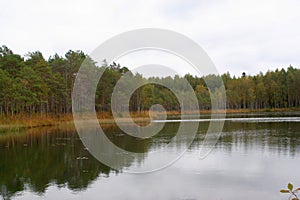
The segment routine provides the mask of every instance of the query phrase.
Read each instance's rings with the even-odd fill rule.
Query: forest
[[[11,116],[19,114],[29,114],[54,115],[70,113],[72,110],[72,102],[71,102],[73,86],[77,73],[82,63],[88,56],[83,52],[70,50],[63,56],[56,54],[45,59],[40,51],[27,53],[23,56],[16,54],[5,45],[0,48],[0,116]],[[226,109],[251,109],[294,108],[300,106],[300,70],[290,65],[289,67],[266,72],[251,76],[244,73],[237,77],[230,74],[229,72],[221,75],[226,91]],[[169,111],[176,111],[181,108],[175,96],[168,88],[155,84],[148,84],[137,89],[133,94],[130,100],[130,111],[139,112],[148,110],[154,104],[161,104]],[[209,75],[205,77],[199,77],[189,74],[182,77],[178,76],[170,77],[154,77],[146,78],[137,73],[132,75],[132,80],[144,82],[151,79],[155,79],[166,85],[180,85],[179,90],[185,90],[185,86],[181,84],[183,79],[187,80],[195,92],[201,110],[209,110],[211,106],[210,92],[217,93],[220,86],[219,82],[215,81],[214,87],[209,91],[205,83],[204,79],[212,80],[219,78],[214,75]],[[128,68],[115,63],[109,64],[104,60],[103,63],[94,63],[95,69],[100,68],[105,68],[105,71],[99,82],[96,93],[95,101],[96,111],[101,112],[110,112],[111,108],[111,97],[114,87],[117,82],[125,73],[129,72]]]

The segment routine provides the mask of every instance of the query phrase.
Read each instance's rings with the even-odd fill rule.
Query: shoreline
[[[29,117],[29,116],[25,114],[7,117],[1,116],[0,119],[0,130],[11,130],[27,128],[35,128],[39,127],[52,126],[64,124],[70,124],[74,125],[72,113],[69,114],[41,116],[36,114]],[[236,114],[257,113],[270,113],[291,112],[295,112],[300,111],[300,108],[278,108],[276,109],[258,109],[254,110],[248,109],[227,109],[225,114]],[[137,123],[150,123],[150,118],[147,112],[142,112],[140,113],[131,113],[132,120]],[[97,113],[98,120],[100,124],[110,124],[115,123],[113,116],[107,112]],[[177,111],[168,111],[167,114],[175,117],[181,114]],[[211,110],[200,110],[200,115],[206,114],[207,115],[211,114]],[[158,118],[163,113],[154,113],[154,118]],[[129,118],[124,118],[121,122],[129,122]],[[224,110],[220,110],[215,113],[224,113]],[[188,114],[195,114],[195,111]]]

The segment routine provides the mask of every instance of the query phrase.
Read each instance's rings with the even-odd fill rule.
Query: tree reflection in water
[[[55,185],[58,187],[68,188],[73,191],[82,191],[88,188],[93,182],[123,172],[114,170],[102,164],[93,157],[83,145],[72,125],[67,127],[47,127],[35,129],[23,130],[18,133],[2,133],[0,136],[0,195],[5,199],[9,199],[23,191],[29,190],[37,194],[43,195],[50,185]],[[216,150],[227,152],[230,154],[237,149],[245,153],[251,149],[260,148],[275,155],[283,156],[296,157],[300,154],[300,136],[298,131],[300,130],[300,123],[296,122],[284,122],[280,123],[264,122],[257,122],[253,123],[245,122],[226,122],[224,128],[222,135],[216,146]],[[151,139],[138,140],[121,132],[117,127],[113,125],[103,127],[104,131],[110,139],[112,141],[121,148],[134,152],[148,152],[159,148],[173,137],[178,128],[178,123],[167,123],[159,135]],[[201,142],[208,126],[208,122],[200,123],[198,134],[191,147],[191,151],[197,151],[201,146]],[[137,158],[129,160],[120,160],[119,164],[123,169],[133,164],[142,163],[144,158]],[[179,148],[185,141],[180,141],[174,148]]]
[[[100,173],[108,177],[111,172],[119,173],[102,164],[92,157],[84,147],[73,128],[43,128],[41,129],[30,129],[25,131],[18,135],[4,136],[0,137],[0,184],[2,196],[6,199],[12,196],[16,193],[24,190],[29,187],[32,191],[43,194],[49,185],[54,184],[60,187],[67,187],[76,191],[86,189],[91,182],[98,178]]]

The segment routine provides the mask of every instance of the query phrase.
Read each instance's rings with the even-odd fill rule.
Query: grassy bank
[[[16,130],[14,129],[27,128],[31,128],[49,126],[53,126],[63,124],[73,124],[73,116],[70,112],[69,114],[53,115],[42,115],[42,116],[38,114],[32,115],[22,114],[11,116],[0,116],[0,130],[7,129]],[[102,113],[97,113],[97,119],[98,117],[100,123],[109,124],[114,123],[114,119],[112,115],[108,112],[100,112]],[[131,115],[134,121],[138,123],[151,121],[150,120],[148,113],[144,112],[140,113],[132,113]],[[129,118],[127,120],[126,118],[121,121],[127,122]],[[159,116],[160,113],[155,114]],[[169,112],[172,113],[174,112]]]
[[[0,129],[9,129],[28,128],[39,127],[48,126],[52,126],[61,123],[67,122],[71,122],[73,119],[72,114],[56,115],[43,115],[43,116],[36,114],[35,115],[19,114],[20,115],[8,116],[0,116]]]
[[[64,123],[73,123],[73,118],[72,114],[50,115],[44,115],[34,114],[36,115],[18,114],[20,115],[8,116],[9,117],[4,116],[0,116],[0,129],[9,129],[28,128],[48,126],[52,126]],[[300,108],[278,108],[274,109],[227,109],[226,112],[227,114],[236,113],[248,113],[271,112],[287,112],[300,111]],[[134,112],[130,114],[134,121],[138,123],[144,123],[150,121],[149,114],[148,112]],[[112,114],[108,112],[100,112],[96,114],[100,123],[114,123],[114,120]],[[177,116],[181,113],[177,111],[167,111],[168,116]],[[152,117],[159,119],[162,114],[158,112],[154,112]],[[209,110],[201,110],[199,114],[209,114],[212,112]],[[125,122],[130,118],[123,118],[122,120]],[[218,112],[223,113],[225,110],[219,110]],[[196,112],[191,112],[188,114],[196,114]],[[123,117],[121,114],[119,117]]]

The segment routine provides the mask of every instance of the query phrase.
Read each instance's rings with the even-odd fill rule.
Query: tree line
[[[186,80],[194,90],[198,100],[199,108],[208,110],[211,109],[211,102],[214,98],[218,100],[218,95],[221,91],[221,86],[220,78],[223,80],[226,92],[226,109],[259,109],[282,108],[291,108],[300,106],[300,70],[291,66],[286,69],[282,69],[250,76],[243,73],[240,77],[233,76],[228,73],[222,74],[221,76],[211,75],[200,77],[188,74],[183,77],[178,76],[170,77],[154,77],[146,78],[139,74],[131,74],[132,81],[137,82],[145,82],[153,80],[162,84],[148,84],[141,87],[136,90],[131,97],[129,107],[131,111],[148,111],[153,104],[160,104],[164,106],[167,111],[180,110],[180,104],[174,94],[168,88],[174,87],[178,92],[182,92],[187,89]],[[63,114],[72,112],[72,102],[71,102],[73,86],[77,73],[83,61],[89,57],[83,52],[70,50],[63,56],[56,54],[45,59],[39,51],[29,53],[24,56],[16,54],[5,45],[0,48],[0,115],[14,115],[22,113],[31,114],[40,113],[41,115],[48,114]],[[115,63],[109,64],[105,61],[98,63],[92,62],[94,70],[106,68],[100,80],[96,91],[95,100],[95,109],[99,112],[111,112],[111,95],[118,80],[125,74],[130,72],[128,68]],[[206,81],[210,82],[211,87],[208,89],[206,85]],[[188,103],[189,97],[187,94],[186,100]]]

